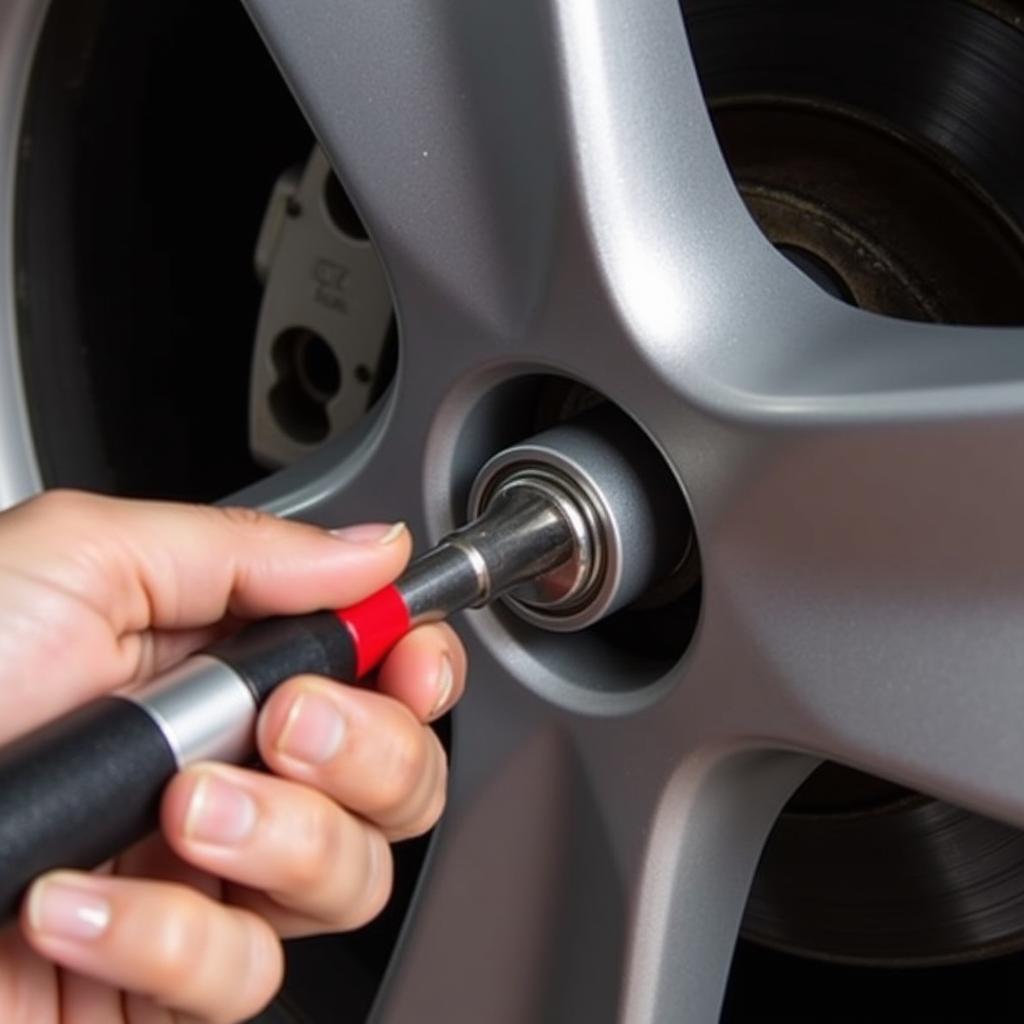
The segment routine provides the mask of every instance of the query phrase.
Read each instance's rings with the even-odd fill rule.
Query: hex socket
[[[581,415],[503,450],[485,464],[476,478],[469,499],[469,518],[477,518],[508,478],[531,468],[557,475],[588,509],[598,550],[600,575],[584,603],[567,607],[547,607],[535,601],[536,587],[513,590],[504,600],[521,618],[546,629],[564,632],[582,630],[640,597],[647,589],[676,569],[691,543],[692,526],[689,511],[678,480],[651,440],[631,418],[607,402]]]

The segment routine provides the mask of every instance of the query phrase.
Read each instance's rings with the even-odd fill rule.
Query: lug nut
[[[620,411],[606,404],[502,451],[485,465],[474,482],[469,499],[469,519],[474,520],[515,489],[532,489],[557,506],[571,526],[574,543],[574,556],[551,571],[507,592],[505,603],[524,619],[546,629],[565,632],[583,629],[635,600],[653,584],[671,573],[682,559],[691,541],[690,517],[677,480],[643,431]]]

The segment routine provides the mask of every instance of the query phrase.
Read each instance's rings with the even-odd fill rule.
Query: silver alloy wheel
[[[466,618],[476,683],[456,719],[452,800],[378,1009],[377,1020],[714,1020],[751,876],[764,838],[789,793],[823,755],[1023,825],[1017,734],[1019,545],[1014,544],[1024,493],[1008,462],[1024,400],[1022,331],[947,328],[885,320],[828,300],[769,247],[744,210],[715,145],[673,0],[535,0],[489,6],[441,0],[365,5],[312,0],[249,0],[249,6],[353,195],[388,270],[401,322],[400,376],[384,409],[363,431],[247,493],[247,499],[325,522],[389,515],[407,518],[425,541],[450,525],[478,461],[465,439],[499,383],[530,371],[566,374],[602,391],[638,417],[676,469],[691,500],[705,565],[701,629],[684,658],[642,689],[599,692],[583,685],[586,652],[516,630],[497,612]],[[32,3],[10,6],[27,20]]]
[[[0,247],[0,509],[36,492],[41,483],[31,440],[24,392],[22,386],[15,311],[17,288],[15,276],[13,224],[15,204],[15,183],[21,114],[36,42],[46,14],[46,4],[35,0],[10,0],[0,8],[0,224],[4,225],[4,239]]]
[[[673,0],[535,0],[499,8],[443,1],[374,5],[249,0],[248,5],[353,198],[391,277],[403,346],[392,400],[364,437],[249,492],[250,499],[323,520],[402,514],[426,538],[449,526],[462,482],[472,472],[459,437],[496,382],[528,371],[566,374],[606,394],[639,419],[676,469],[691,502],[705,568],[701,623],[689,652],[649,689],[604,693],[581,684],[582,669],[549,644],[522,645],[496,612],[467,618],[476,684],[456,719],[451,802],[378,1008],[378,1020],[714,1020],[737,929],[758,852],[781,804],[822,755],[1021,825],[1020,683],[1021,480],[1010,461],[1024,408],[1022,331],[947,327],[883,319],[828,298],[771,249],[746,212],[721,161]]]

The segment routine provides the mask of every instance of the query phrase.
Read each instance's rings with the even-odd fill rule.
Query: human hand
[[[378,914],[391,892],[390,841],[423,833],[435,823],[444,803],[446,764],[441,745],[425,723],[448,710],[463,692],[466,658],[455,633],[443,624],[416,629],[396,646],[379,670],[377,692],[306,676],[279,686],[259,715],[258,750],[273,776],[227,765],[194,765],[173,778],[163,795],[160,835],[145,841],[101,873],[54,872],[36,881],[26,896],[19,925],[0,932],[0,1021],[75,1024],[98,1022],[235,1021],[254,1014],[274,995],[282,976],[281,938],[356,928]],[[397,577],[409,557],[410,539],[406,530],[371,524],[333,533],[245,510],[124,501],[70,492],[52,492],[0,515],[0,744],[103,692],[143,681],[215,638],[237,620],[350,605]]]

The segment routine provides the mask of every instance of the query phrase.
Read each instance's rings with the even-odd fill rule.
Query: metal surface
[[[572,501],[567,491],[559,495],[542,479],[536,483],[527,469],[498,488],[470,524],[444,538],[440,544],[414,561],[396,583],[414,624],[446,618],[450,613],[469,607],[481,607],[524,582],[566,565],[590,558],[599,538],[581,534],[573,527],[576,517],[565,510]]]
[[[486,464],[476,479],[470,495],[470,516],[475,516],[520,466],[537,466],[575,491],[587,520],[586,528],[598,541],[599,563],[585,573],[576,594],[571,592],[551,601],[539,600],[536,590],[510,593],[506,602],[525,620],[548,629],[574,632],[597,622],[637,598],[654,583],[670,575],[683,558],[689,544],[688,514],[683,496],[669,470],[644,434],[617,410],[605,405],[501,452]]]
[[[791,247],[823,288],[873,312],[905,318],[979,324],[1024,323],[1024,259],[1019,182],[1024,171],[1024,155],[995,166],[987,154],[1015,116],[1024,84],[1024,34],[962,5],[923,6],[912,1],[872,6],[863,18],[858,0],[836,0],[822,17],[798,0],[702,5],[716,16],[692,21],[701,75],[712,87],[711,108],[716,134],[744,200],[766,236],[781,249]],[[832,764],[814,774],[777,822],[759,865],[742,927],[746,938],[821,960],[890,966],[963,963],[1024,948],[1024,832],[893,787]],[[902,67],[936,69],[911,98],[892,86],[893,62],[859,60],[891,37],[899,38]],[[952,151],[928,138],[928,125],[953,115],[972,125],[969,135],[957,135]],[[930,18],[929,32],[904,35],[901,29],[915,12]],[[939,86],[953,69],[972,87],[951,95]],[[922,992],[936,989],[918,972]]]
[[[17,295],[13,232],[16,170],[19,150],[18,135],[24,98],[36,43],[47,11],[47,4],[41,0],[8,0],[0,6],[0,225],[4,228],[0,245],[0,509],[26,497],[40,488],[40,478],[31,437],[21,380],[16,317]]]
[[[475,413],[498,386],[523,373],[555,373],[585,381],[636,416],[684,484],[703,556],[703,601],[697,638],[644,691],[606,693],[579,684],[616,652],[589,633],[548,639],[514,632],[491,610],[472,615],[464,628],[475,680],[455,719],[451,800],[375,1016],[385,1024],[426,1020],[714,1021],[756,859],[777,811],[823,755],[1017,824],[1024,823],[1024,331],[899,323],[831,301],[776,253],[756,229],[730,181],[708,121],[678,10],[669,0],[529,0],[485,6],[465,0],[398,0],[395,4],[338,4],[335,0],[248,0],[247,4],[355,200],[384,261],[402,326],[402,366],[390,398],[367,427],[240,497],[323,522],[405,516],[422,536],[439,537],[451,528],[478,463],[459,444]],[[924,124],[934,144],[969,150],[975,127],[954,101],[978,89],[933,36],[933,16],[908,18],[905,30],[935,46],[952,111]],[[896,34],[871,58],[886,63],[888,92],[911,106],[921,90]],[[984,150],[989,167],[1011,166],[1022,127],[1013,116]],[[41,16],[42,4],[9,2],[0,15],[9,47],[10,27]],[[25,36],[17,35],[2,67],[25,68]],[[753,59],[767,55],[755,25],[748,43]]]
[[[323,441],[351,429],[382,389],[378,377],[386,372],[386,349],[392,341],[393,311],[385,274],[376,253],[340,189],[322,149],[316,146],[302,171],[283,174],[272,193],[256,245],[255,263],[264,291],[256,333],[249,397],[249,438],[253,455],[268,466],[281,466],[301,458]]]
[[[251,690],[239,676],[223,662],[206,655],[197,655],[177,668],[162,674],[158,682],[139,691],[119,694],[120,698],[134,702],[146,711],[160,728],[173,752],[179,768],[204,760],[222,760],[232,763],[244,763],[253,755],[257,708]]]
[[[958,323],[1009,324],[1024,322],[1024,235],[995,198],[939,154],[910,137],[909,128],[894,129],[882,114],[854,113],[839,104],[790,98],[745,96],[741,101],[717,103],[713,111],[717,134],[744,199],[767,237],[778,245],[791,245],[828,267],[850,300],[862,308],[900,318]],[[818,97],[839,90],[824,55],[819,66]],[[975,127],[984,140],[983,121],[979,116]],[[985,120],[994,121],[1000,114],[993,110]],[[884,34],[885,24],[877,24],[874,31]],[[921,53],[913,55],[916,63],[926,58]]]
[[[1024,901],[1020,864],[1024,853],[1024,835],[1019,829],[907,791],[866,806],[836,807],[836,801],[816,814],[792,807],[779,820],[763,855],[744,919],[744,933],[774,948],[844,964],[881,964],[887,967],[961,964],[1018,950]]]
[[[498,486],[487,486],[485,495],[477,501],[472,493],[470,499],[471,516],[475,507],[485,510],[505,497],[521,492],[541,496],[555,508],[571,535],[570,555],[554,568],[512,586],[507,598],[512,604],[557,614],[570,614],[594,599],[603,575],[607,542],[601,530],[599,518],[587,494],[570,480],[559,476],[539,464],[516,467],[514,461]],[[483,474],[475,481],[474,490],[480,484]]]
[[[685,487],[703,560],[702,608],[696,637],[680,662],[659,667],[656,685],[634,691],[583,690],[581,681],[614,660],[614,649],[588,647],[589,637],[521,637],[489,609],[475,614],[465,630],[476,682],[456,716],[451,799],[375,1015],[378,1021],[461,1020],[714,1021],[754,864],[775,813],[820,754],[1009,821],[1024,822],[1024,750],[1017,725],[1024,714],[1024,554],[1019,543],[1024,487],[1016,466],[1024,425],[1024,338],[1018,329],[967,329],[889,320],[831,300],[773,250],[746,213],[715,143],[677,7],[668,0],[534,0],[501,6],[437,0],[375,5],[250,0],[248,5],[358,207],[388,271],[401,327],[401,370],[386,408],[361,437],[244,496],[325,522],[398,513],[435,538],[447,529],[475,468],[460,462],[462,430],[498,384],[526,371],[576,377],[636,416]],[[914,97],[914,70],[900,65],[897,38],[889,47],[892,95]],[[954,117],[926,127],[954,147],[972,126]],[[989,158],[1011,160],[1020,137],[1008,128]],[[930,17],[904,29],[929,36]]]

